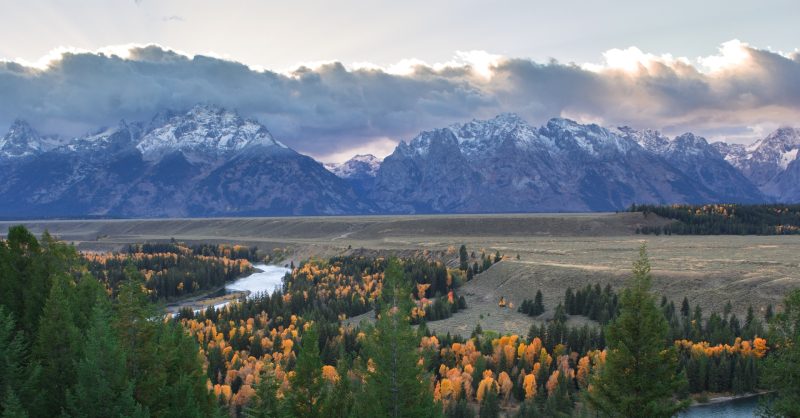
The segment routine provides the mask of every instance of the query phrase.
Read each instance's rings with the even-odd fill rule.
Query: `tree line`
[[[684,204],[676,205],[633,205],[629,208],[629,212],[641,212],[646,216],[652,214],[676,221],[663,226],[642,226],[637,228],[636,232],[642,234],[669,235],[673,234],[680,235],[791,235],[800,233],[800,205],[767,204],[753,205],[727,204],[689,205]]]
[[[145,288],[153,301],[173,301],[195,294],[221,288],[224,284],[255,271],[250,262],[258,260],[256,247],[200,244],[191,246],[173,241],[160,243],[129,244],[123,252],[111,253],[88,253],[83,255],[87,262],[87,268],[92,275],[106,284],[112,291],[116,291],[120,283],[127,280],[126,269],[133,266],[143,275]]]

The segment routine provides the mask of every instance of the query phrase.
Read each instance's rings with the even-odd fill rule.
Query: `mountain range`
[[[358,155],[343,164],[323,164],[297,152],[275,139],[264,125],[217,106],[198,105],[186,111],[162,111],[147,122],[124,122],[75,138],[41,135],[24,121],[17,120],[0,140],[0,218],[60,217],[164,217],[370,214],[607,211],[623,210],[634,203],[800,202],[800,163],[796,160],[800,145],[800,131],[784,127],[749,146],[720,142],[709,144],[704,138],[688,133],[671,139],[654,130],[638,130],[628,127],[607,128],[556,117],[536,128],[515,114],[502,114],[490,120],[476,120],[423,132],[407,142],[402,141],[384,161],[370,155]]]

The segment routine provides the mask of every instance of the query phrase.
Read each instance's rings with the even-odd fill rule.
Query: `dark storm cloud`
[[[8,126],[15,117],[26,119],[43,132],[77,134],[104,125],[112,125],[121,119],[144,121],[163,108],[183,109],[197,103],[210,103],[232,108],[265,124],[278,138],[300,151],[321,156],[361,147],[380,138],[407,139],[422,130],[476,117],[490,117],[501,112],[517,112],[534,124],[554,116],[565,116],[612,126],[622,124],[675,131],[692,130],[708,135],[748,131],[760,125],[797,124],[800,113],[800,55],[784,55],[737,44],[739,49],[730,49],[708,62],[704,72],[681,60],[649,59],[624,70],[610,63],[590,69],[579,65],[501,58],[485,69],[462,62],[435,66],[419,65],[400,75],[377,69],[348,69],[336,62],[311,68],[301,67],[289,74],[255,70],[236,62],[201,55],[190,57],[156,46],[132,47],[125,57],[95,53],[65,53],[42,70],[12,62],[0,62],[0,126]],[[735,60],[728,56],[734,52],[740,56]]]

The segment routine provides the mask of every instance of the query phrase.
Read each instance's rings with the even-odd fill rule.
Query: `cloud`
[[[120,120],[146,120],[163,108],[182,109],[197,103],[212,103],[232,108],[265,124],[279,139],[301,152],[338,159],[352,150],[363,150],[371,145],[385,151],[387,142],[410,138],[420,131],[468,119],[490,117],[501,112],[516,112],[535,125],[558,115],[609,126],[624,125],[660,129],[670,134],[692,131],[714,138],[726,138],[742,141],[782,124],[798,124],[800,113],[800,56],[755,48],[737,40],[723,44],[716,55],[694,59],[650,54],[635,48],[607,50],[604,63],[582,65],[504,57],[480,51],[459,53],[447,63],[431,64],[411,59],[386,68],[363,62],[349,67],[337,62],[316,63],[281,72],[253,68],[234,61],[203,55],[191,55],[155,45],[129,45],[94,51],[61,49],[36,65],[10,61],[0,62],[0,127],[8,126],[14,118],[22,117],[44,132],[73,134],[116,123]]]

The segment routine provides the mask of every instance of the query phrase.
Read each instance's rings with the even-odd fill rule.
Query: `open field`
[[[174,238],[185,241],[229,242],[256,245],[263,249],[288,248],[291,260],[350,253],[362,250],[410,254],[424,249],[453,263],[457,255],[451,251],[463,243],[472,251],[500,252],[510,257],[463,286],[461,292],[467,299],[468,309],[449,319],[430,324],[432,329],[468,333],[479,321],[484,328],[505,332],[526,332],[533,320],[511,309],[497,307],[501,295],[517,306],[524,298],[533,298],[538,288],[542,290],[546,307],[552,309],[562,297],[567,286],[576,288],[595,283],[611,283],[615,288],[623,285],[641,243],[646,241],[652,262],[655,290],[678,303],[686,295],[692,303],[699,303],[705,311],[720,310],[730,299],[738,316],[742,317],[748,305],[764,310],[768,304],[778,304],[789,289],[800,286],[800,236],[642,236],[634,234],[637,226],[664,224],[665,220],[633,213],[614,214],[564,214],[334,217],[70,221],[22,221],[37,234],[47,229],[64,240],[74,242],[83,250],[118,248],[126,243]],[[17,222],[2,222],[0,228],[2,232]]]

